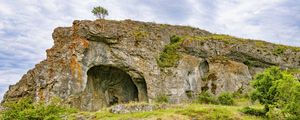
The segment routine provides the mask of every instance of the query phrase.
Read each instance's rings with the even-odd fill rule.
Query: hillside
[[[32,98],[34,102],[45,101],[49,103],[53,97],[61,99],[64,103],[83,111],[97,111],[117,103],[140,102],[145,102],[154,103],[158,96],[168,96],[168,103],[175,104],[185,103],[195,99],[197,95],[206,91],[215,95],[219,95],[224,92],[235,93],[246,93],[249,89],[250,82],[256,74],[271,66],[278,66],[282,69],[293,71],[294,75],[299,77],[300,59],[300,48],[269,43],[263,41],[238,38],[227,35],[213,34],[207,31],[192,27],[140,22],[129,20],[122,21],[104,20],[97,20],[93,21],[87,20],[75,20],[72,27],[59,27],[55,29],[52,36],[54,41],[54,46],[47,50],[47,59],[39,63],[33,69],[28,71],[19,82],[11,86],[4,96],[3,103],[14,101],[24,98]],[[231,114],[238,114],[237,110]],[[169,114],[173,114],[177,109]],[[234,107],[232,109],[238,109]]]

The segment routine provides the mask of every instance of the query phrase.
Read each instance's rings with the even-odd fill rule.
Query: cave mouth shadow
[[[132,78],[129,74],[122,70],[116,67],[111,66],[99,65],[100,66],[95,66],[91,68],[87,71],[88,78],[87,81],[86,92],[90,93],[91,95],[91,103],[94,109],[98,109],[103,107],[107,107],[118,103],[127,103],[131,101],[147,101],[147,90],[146,83],[144,79],[145,78],[132,79]]]

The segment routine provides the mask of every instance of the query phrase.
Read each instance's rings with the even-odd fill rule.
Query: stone
[[[167,104],[157,104],[141,103],[130,103],[128,104],[121,104],[115,105],[109,108],[109,111],[112,113],[119,114],[130,113],[141,112],[152,111],[156,110],[165,109],[173,107],[175,107]]]
[[[52,35],[54,42],[54,46],[47,50],[47,58],[38,64],[24,75],[18,83],[11,85],[6,93],[2,102],[3,103],[20,99],[24,97],[30,97],[37,101],[43,101],[48,102],[54,97],[59,97],[66,103],[81,110],[96,111],[104,107],[108,107],[115,104],[133,102],[148,102],[152,103],[158,95],[166,95],[171,103],[179,103],[193,100],[201,91],[209,91],[214,94],[218,94],[225,91],[232,92],[243,91],[247,89],[250,81],[256,73],[260,72],[269,66],[276,65],[285,68],[299,68],[300,60],[300,53],[293,48],[285,47],[286,51],[273,54],[279,47],[273,44],[259,41],[245,40],[241,40],[233,38],[229,42],[210,38],[206,40],[192,40],[195,38],[214,35],[207,31],[192,27],[150,23],[141,22],[129,20],[122,21],[104,20],[97,20],[93,21],[87,20],[75,20],[72,27],[59,27],[55,29]],[[190,36],[190,38],[184,38],[183,43],[177,43],[176,54],[179,58],[175,66],[168,67],[163,67],[159,65],[157,61],[164,50],[166,45],[173,44],[169,41],[173,35],[180,36]],[[123,106],[116,106],[116,111]],[[264,43],[258,47],[257,43]]]

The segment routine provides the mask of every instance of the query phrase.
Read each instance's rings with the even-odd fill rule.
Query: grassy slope
[[[241,109],[246,106],[251,106],[255,108],[263,108],[263,106],[256,104],[252,105],[247,99],[239,99],[237,100],[236,101],[236,105],[232,106],[215,105],[207,104],[185,104],[175,105],[174,107],[167,109],[144,112],[140,112],[123,114],[116,114],[110,113],[107,109],[105,110],[100,111],[96,112],[83,112],[72,115],[69,119],[74,119],[75,117],[73,116],[84,116],[89,118],[90,119],[112,120],[125,120],[130,119],[130,120],[134,119],[153,120],[188,120],[192,119],[199,120],[209,120],[213,119],[213,120],[217,119],[228,120],[259,120],[264,118],[259,117],[246,115],[240,112],[240,108]]]

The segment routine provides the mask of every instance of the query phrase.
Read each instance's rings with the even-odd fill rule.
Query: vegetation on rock
[[[180,58],[180,54],[178,53],[177,49],[179,49],[181,44],[182,44],[183,40],[184,39],[178,36],[172,36],[170,39],[170,44],[166,45],[163,51],[161,52],[159,57],[157,61],[159,66],[162,67],[172,67],[176,65]]]

